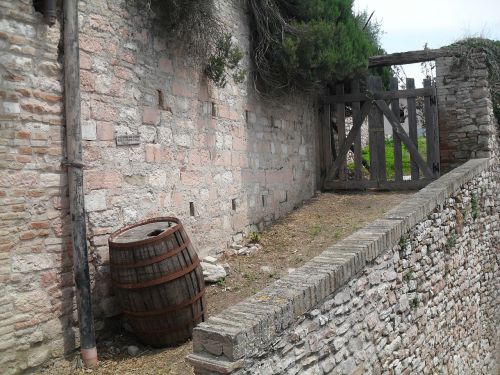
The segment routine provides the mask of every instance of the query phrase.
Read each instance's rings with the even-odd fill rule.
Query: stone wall
[[[204,78],[199,67],[190,66],[188,57],[170,47],[160,31],[156,31],[153,21],[121,3],[105,5],[100,0],[81,2],[81,37],[82,111],[85,145],[87,207],[92,245],[104,260],[107,252],[107,236],[118,227],[149,216],[170,215],[179,217],[187,226],[200,253],[204,255],[221,251],[231,239],[241,239],[241,235],[257,229],[288,212],[296,205],[313,194],[315,181],[315,165],[316,103],[310,98],[282,98],[277,102],[261,101],[254,96],[250,81],[240,85],[229,84],[225,89],[218,89]],[[230,2],[223,3],[221,16],[232,30],[246,56],[249,48],[248,25],[243,8]],[[125,135],[139,135],[139,144],[131,146],[116,146],[116,138]],[[250,64],[248,57],[244,62],[248,69]]]
[[[126,224],[152,216],[176,216],[182,220],[201,256],[222,251],[228,244],[284,215],[315,192],[317,104],[313,98],[296,96],[267,101],[259,99],[248,82],[219,89],[209,83],[187,55],[172,46],[148,16],[129,6],[130,1],[110,1],[88,0],[79,2],[82,129],[84,144],[85,184],[91,278],[97,331],[103,329],[103,319],[120,313],[109,280],[107,239],[110,233]],[[42,16],[34,11],[31,0],[10,1],[0,0],[0,212],[0,367],[10,373],[36,367],[49,358],[58,357],[78,346],[78,327],[75,313],[66,171],[61,165],[64,155],[64,129],[62,91],[62,30],[59,22],[50,28],[44,24]],[[224,1],[219,3],[221,14],[245,54],[244,64],[250,72],[248,18],[240,2]],[[117,145],[124,135],[132,136],[133,145]]]
[[[498,291],[500,287],[499,251],[500,247],[500,171],[498,165],[487,159],[470,160],[426,187],[379,219],[325,251],[302,267],[251,298],[202,323],[195,329],[192,354],[188,357],[197,374],[356,374],[498,374],[494,346],[499,344],[498,329]]]
[[[34,13],[32,1],[26,0],[13,1],[0,0],[0,13],[0,368],[2,373],[18,372],[29,367],[35,367],[51,357],[62,356],[65,351],[74,347],[74,336],[71,325],[73,306],[73,279],[70,238],[69,234],[66,171],[62,168],[64,128],[62,94],[62,69],[58,48],[61,36],[59,22],[51,28],[45,25],[40,14]]]
[[[500,153],[498,137],[498,125],[493,110],[488,78],[488,70],[484,57],[479,53],[469,56],[468,65],[464,65],[458,57],[443,57],[436,59],[436,77],[440,139],[441,169],[445,172],[473,158],[497,157]]]

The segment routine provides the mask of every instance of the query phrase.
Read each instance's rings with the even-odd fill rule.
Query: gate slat
[[[384,181],[386,180],[386,168],[385,147],[384,124],[383,114],[373,105],[369,117],[369,121],[370,157],[370,162],[371,180]],[[368,77],[367,85],[368,91],[374,92],[378,92],[382,91],[382,82],[381,77],[373,76]]]
[[[418,152],[418,150],[404,130],[400,124],[398,119],[394,117],[394,115],[387,105],[384,100],[376,100],[375,102],[376,104],[387,118],[395,130],[398,134],[400,138],[406,145],[410,153],[414,158],[418,165],[421,169],[426,177],[430,179],[435,178],[432,172],[426,164],[424,160]]]
[[[429,167],[437,177],[439,173],[439,158],[438,154],[439,146],[439,138],[437,132],[437,127],[435,115],[435,101],[432,100],[430,96],[424,96],[424,113],[426,126],[427,158],[427,163]],[[425,88],[431,88],[432,84],[430,79],[424,79],[423,84]]]
[[[362,152],[361,131],[359,131],[355,138],[354,145],[354,153],[355,175],[355,180],[362,181]],[[363,123],[363,119],[359,120],[360,112],[361,102],[352,102],[352,108],[353,128],[355,123],[359,122]],[[359,79],[355,79],[352,83],[352,90],[353,94],[359,94],[360,90]]]
[[[331,125],[331,119],[330,104],[325,104],[324,107],[323,119],[322,132],[322,158],[324,170],[321,172],[325,178],[332,165],[333,161],[332,149],[331,140],[332,136]]]
[[[409,136],[411,140],[417,149],[418,150],[417,120],[416,109],[416,101],[415,97],[408,97],[407,100],[408,117],[409,129]],[[410,154],[411,176],[411,180],[419,180],[419,170],[418,165],[412,156]],[[407,89],[411,90],[415,88],[414,78],[407,78],[406,81]]]
[[[393,135],[394,157],[395,181],[402,181],[403,179],[402,149],[401,144],[401,140],[393,128]],[[395,98],[391,100],[391,110],[398,119],[400,116],[399,99]],[[396,77],[392,77],[390,83],[390,87],[391,91],[398,91],[398,81]]]
[[[345,141],[341,150],[340,150],[337,158],[333,164],[333,166],[327,174],[326,180],[333,180],[337,175],[338,170],[340,166],[345,159],[348,151],[355,138],[360,131],[362,125],[372,106],[372,103],[367,101],[363,105],[361,109],[361,113],[356,122],[354,122],[353,126],[348,135]]]
[[[341,150],[346,139],[345,118],[345,103],[337,103],[335,112],[336,118],[337,131],[338,139],[338,149]],[[342,181],[346,179],[346,170],[347,166],[346,159],[344,159],[339,168],[339,177]],[[336,95],[344,95],[344,83],[340,83],[336,85]]]

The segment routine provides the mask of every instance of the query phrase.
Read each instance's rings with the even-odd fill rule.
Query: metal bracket
[[[84,168],[85,166],[85,164],[80,160],[76,160],[70,161],[67,159],[63,159],[63,160],[61,163],[62,166],[68,167],[68,166],[76,168]]]

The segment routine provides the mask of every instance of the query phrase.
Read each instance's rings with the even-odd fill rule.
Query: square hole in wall
[[[264,208],[266,204],[266,200],[265,195],[260,196],[262,197],[262,205]]]
[[[211,105],[211,115],[215,117],[216,115],[217,117],[217,106],[215,102],[212,102]]]
[[[194,202],[189,202],[190,217],[191,216],[195,216],[195,211]]]
[[[164,108],[164,96],[162,91],[161,90],[157,90],[157,99],[158,107],[162,109]]]
[[[231,202],[232,206],[232,210],[235,211],[236,211],[237,207],[237,203],[236,199],[232,199]]]

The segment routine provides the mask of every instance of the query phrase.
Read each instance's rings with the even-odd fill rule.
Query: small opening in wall
[[[235,211],[236,211],[237,206],[236,199],[232,199],[231,204],[232,202],[232,210]]]
[[[262,206],[265,207],[265,195],[262,195]]]
[[[158,107],[160,108],[164,108],[164,96],[162,91],[161,90],[157,90],[158,103]]]
[[[195,211],[194,202],[189,202],[190,216],[195,216]]]
[[[248,124],[249,118],[249,111],[247,110],[245,110],[245,120]]]
[[[212,101],[211,106],[212,117],[213,115],[214,117],[217,116],[217,107],[214,101],[213,103]]]

